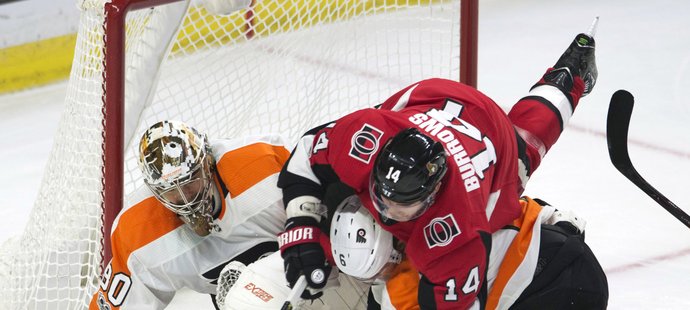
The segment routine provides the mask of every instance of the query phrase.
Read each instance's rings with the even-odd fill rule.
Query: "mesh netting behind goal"
[[[235,137],[257,133],[281,133],[293,144],[305,130],[361,108],[374,106],[407,84],[429,77],[441,77],[458,80],[461,69],[461,1],[369,0],[259,0],[229,15],[212,15],[203,1],[180,1],[168,4],[172,0],[78,0],[82,15],[65,107],[37,199],[28,224],[22,234],[4,243],[0,251],[0,309],[84,309],[97,288],[104,248],[103,226],[113,219],[104,219],[104,198],[108,192],[121,193],[123,202],[142,182],[136,161],[136,147],[141,133],[153,123],[165,119],[183,120],[213,138]],[[103,154],[111,146],[103,138],[119,134],[123,139],[124,156],[115,167],[122,171],[122,185],[108,182],[112,158]],[[123,123],[106,120],[107,115],[120,112],[104,109],[104,101],[117,99],[120,87],[125,89]],[[123,5],[134,3],[121,28],[108,23],[107,6]],[[125,33],[124,55],[109,54],[106,63],[104,47],[118,42],[112,34]],[[119,75],[110,69],[124,65],[124,79],[118,84]]]

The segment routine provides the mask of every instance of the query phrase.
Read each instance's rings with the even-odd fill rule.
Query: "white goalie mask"
[[[213,179],[215,164],[206,135],[201,134],[193,128],[181,122],[175,121],[162,121],[151,126],[142,136],[139,147],[139,165],[144,177],[144,182],[151,190],[156,198],[166,207],[178,215],[200,235],[205,235],[215,228],[211,224],[216,206],[217,191]]]
[[[351,276],[364,280],[371,280],[381,273],[387,263],[400,263],[402,256],[394,247],[392,234],[381,227],[366,208],[362,206],[361,202],[357,196],[353,195],[343,200],[334,213],[330,231],[331,250],[338,269]]]

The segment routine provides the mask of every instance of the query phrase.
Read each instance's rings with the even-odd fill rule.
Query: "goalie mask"
[[[139,165],[144,177],[144,182],[151,190],[156,198],[167,208],[174,212],[198,234],[203,236],[208,234],[211,230],[217,230],[217,226],[212,224],[213,216],[221,206],[215,201],[220,198],[214,182],[213,173],[215,169],[215,162],[211,153],[207,137],[191,127],[181,122],[173,121],[162,121],[151,126],[142,136],[139,147]]]
[[[369,192],[373,203],[378,212],[387,218],[402,222],[412,220],[420,216],[433,204],[435,196],[447,169],[445,150],[441,144],[414,128],[409,128],[397,134],[385,144],[375,162],[370,179]]]
[[[393,246],[393,235],[381,227],[366,208],[362,206],[360,199],[355,194],[345,199],[338,207],[333,216],[330,233],[331,249],[333,257],[339,270],[351,276],[364,280],[373,280],[377,278],[385,278],[386,266],[392,266],[401,262],[402,255]]]

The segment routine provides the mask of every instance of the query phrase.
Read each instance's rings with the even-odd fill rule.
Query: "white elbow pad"
[[[289,202],[286,208],[286,214],[288,218],[303,216],[308,216],[314,218],[318,221],[327,214],[327,209],[325,205],[321,204],[321,200],[315,197],[306,195],[304,196],[300,196],[293,199]]]

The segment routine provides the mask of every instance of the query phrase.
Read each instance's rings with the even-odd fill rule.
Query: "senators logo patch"
[[[368,124],[364,124],[364,126],[352,136],[351,143],[351,148],[349,154],[352,157],[367,164],[369,163],[374,153],[378,150],[383,132],[380,130]]]
[[[447,216],[434,218],[424,229],[425,239],[429,248],[432,248],[438,246],[446,246],[452,241],[454,237],[458,236],[461,232],[452,214],[445,215]]]

